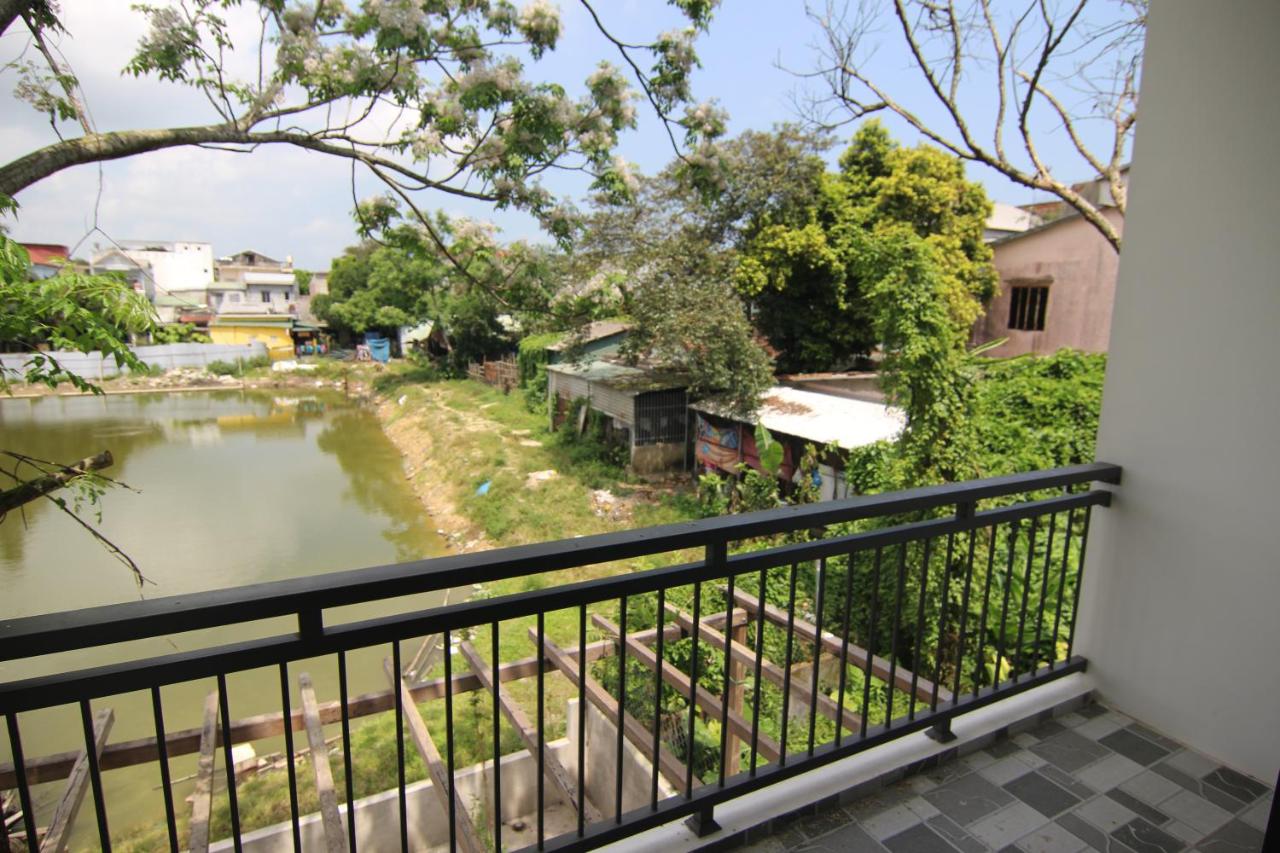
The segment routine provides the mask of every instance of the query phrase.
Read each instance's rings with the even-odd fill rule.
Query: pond
[[[103,498],[100,532],[135,560],[149,581],[139,590],[130,571],[70,518],[46,500],[0,523],[0,619],[302,576],[440,555],[445,547],[405,479],[401,459],[372,412],[334,393],[228,391],[0,400],[0,447],[46,460],[73,461],[105,449],[114,454],[115,466],[103,472],[137,490],[113,489]],[[0,663],[0,678],[7,679],[117,661],[122,653],[142,657],[297,630],[289,619],[263,622],[39,659]],[[103,774],[113,832],[163,814],[158,769],[153,763]],[[28,757],[81,748],[79,709],[67,707],[21,716],[23,747]],[[227,681],[232,718],[280,710],[279,672],[236,673]],[[150,695],[132,694],[94,701],[94,710],[108,706],[116,712],[111,742],[154,734]],[[176,685],[162,690],[167,729],[199,727],[203,698],[215,686],[211,681]],[[388,648],[363,649],[349,657],[351,694],[386,688],[381,662]],[[298,707],[297,673],[309,671],[322,701],[337,698],[335,660],[293,663],[290,668],[294,708]],[[345,608],[325,620],[364,618],[440,602],[437,595]],[[36,787],[41,823],[46,822],[63,784],[59,782]],[[78,838],[91,839],[94,820],[90,793],[78,819]],[[185,755],[170,762],[174,779],[194,773],[195,757]],[[183,812],[191,781],[174,786],[176,809]],[[282,740],[258,743],[259,754],[282,749]],[[7,738],[0,735],[3,762],[13,760]],[[404,646],[406,658],[416,650],[416,643]]]

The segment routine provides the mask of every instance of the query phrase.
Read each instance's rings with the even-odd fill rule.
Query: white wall
[[[1129,211],[1118,285],[1097,458],[1125,466],[1113,508],[1096,513],[1086,569],[1079,642],[1104,697],[1126,712],[1270,784],[1280,765],[1280,359],[1280,76],[1280,5],[1273,0],[1239,0],[1228,5],[1183,0],[1152,4]]]

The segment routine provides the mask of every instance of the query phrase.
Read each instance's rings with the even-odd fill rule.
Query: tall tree
[[[1138,86],[1146,24],[1147,0],[1114,0],[1102,4],[1079,0],[1063,4],[1031,0],[1001,5],[987,0],[893,0],[888,38],[904,49],[928,94],[918,99],[902,93],[900,78],[879,78],[870,69],[870,58],[881,44],[879,21],[886,5],[872,0],[826,0],[824,5],[807,9],[821,32],[820,58],[814,75],[826,82],[828,91],[816,102],[813,117],[824,127],[882,112],[893,112],[931,142],[958,158],[990,167],[1016,183],[1057,196],[1086,219],[1119,251],[1122,238],[1102,212],[1103,205],[1057,177],[1041,150],[1045,135],[1062,128],[1081,161],[1107,183],[1110,202],[1123,214],[1126,209],[1124,170],[1137,120]],[[1091,142],[1091,123],[1109,127],[1108,139],[1101,145]],[[983,117],[966,108],[971,90],[983,99]],[[987,103],[994,103],[989,122],[985,117]],[[941,106],[941,121],[929,118]]]
[[[63,32],[53,3],[31,0],[3,6],[0,33],[23,22],[38,58],[17,62],[20,80],[15,94],[47,116],[58,138],[0,166],[0,197],[10,197],[65,168],[180,146],[202,146],[250,152],[263,145],[283,145],[353,161],[384,182],[404,202],[422,190],[527,210],[558,240],[569,236],[574,212],[546,189],[539,178],[548,170],[581,170],[591,175],[597,191],[621,192],[626,165],[612,153],[621,132],[636,125],[635,83],[669,130],[673,144],[699,147],[718,131],[710,109],[692,107],[688,76],[697,63],[693,40],[709,23],[716,0],[670,0],[690,25],[638,44],[614,35],[588,0],[579,1],[629,70],[602,61],[585,82],[586,95],[574,99],[559,82],[528,79],[525,63],[555,49],[563,28],[557,10],[546,0],[533,0],[520,9],[507,0],[368,0],[357,5],[338,0],[182,0],[172,4],[133,6],[150,26],[124,72],[184,85],[209,104],[209,124],[149,129],[99,128],[72,69],[53,43]],[[260,24],[247,44],[228,23],[227,9],[243,5],[254,9]],[[235,52],[255,55],[255,76],[236,78],[228,61]],[[380,106],[401,115],[389,137],[379,122]],[[432,217],[419,220],[429,236],[439,238]]]
[[[800,196],[804,202],[776,212],[765,209],[743,230],[733,282],[752,301],[754,321],[779,351],[779,366],[790,371],[825,370],[845,365],[881,342],[871,291],[885,274],[867,260],[893,241],[909,236],[927,242],[946,271],[942,281],[950,298],[949,313],[957,328],[967,328],[979,316],[982,302],[994,293],[995,277],[990,265],[991,250],[982,241],[983,224],[991,208],[980,185],[966,180],[962,162],[931,146],[900,147],[877,121],[860,126],[835,173],[820,172],[810,178],[812,190]]]

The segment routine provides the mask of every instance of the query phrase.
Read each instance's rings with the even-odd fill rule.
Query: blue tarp
[[[390,357],[390,340],[386,337],[380,334],[374,333],[366,333],[365,340],[370,352],[371,358],[376,361],[384,363],[388,362]]]

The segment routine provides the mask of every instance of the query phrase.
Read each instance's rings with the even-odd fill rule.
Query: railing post
[[[940,743],[947,743],[955,740],[957,736],[952,732],[950,715],[939,721],[925,732],[926,736]],[[963,501],[956,504],[955,519],[961,521],[973,518],[975,511],[975,503],[971,501]],[[944,587],[941,595],[948,595],[948,590]],[[959,699],[957,694],[953,698],[953,704]],[[937,689],[938,679],[935,679],[935,692]],[[941,637],[938,646],[941,648]]]
[[[714,807],[708,804],[692,815],[686,820],[686,824],[695,834],[698,838],[702,838],[718,831],[722,828],[714,819]]]

